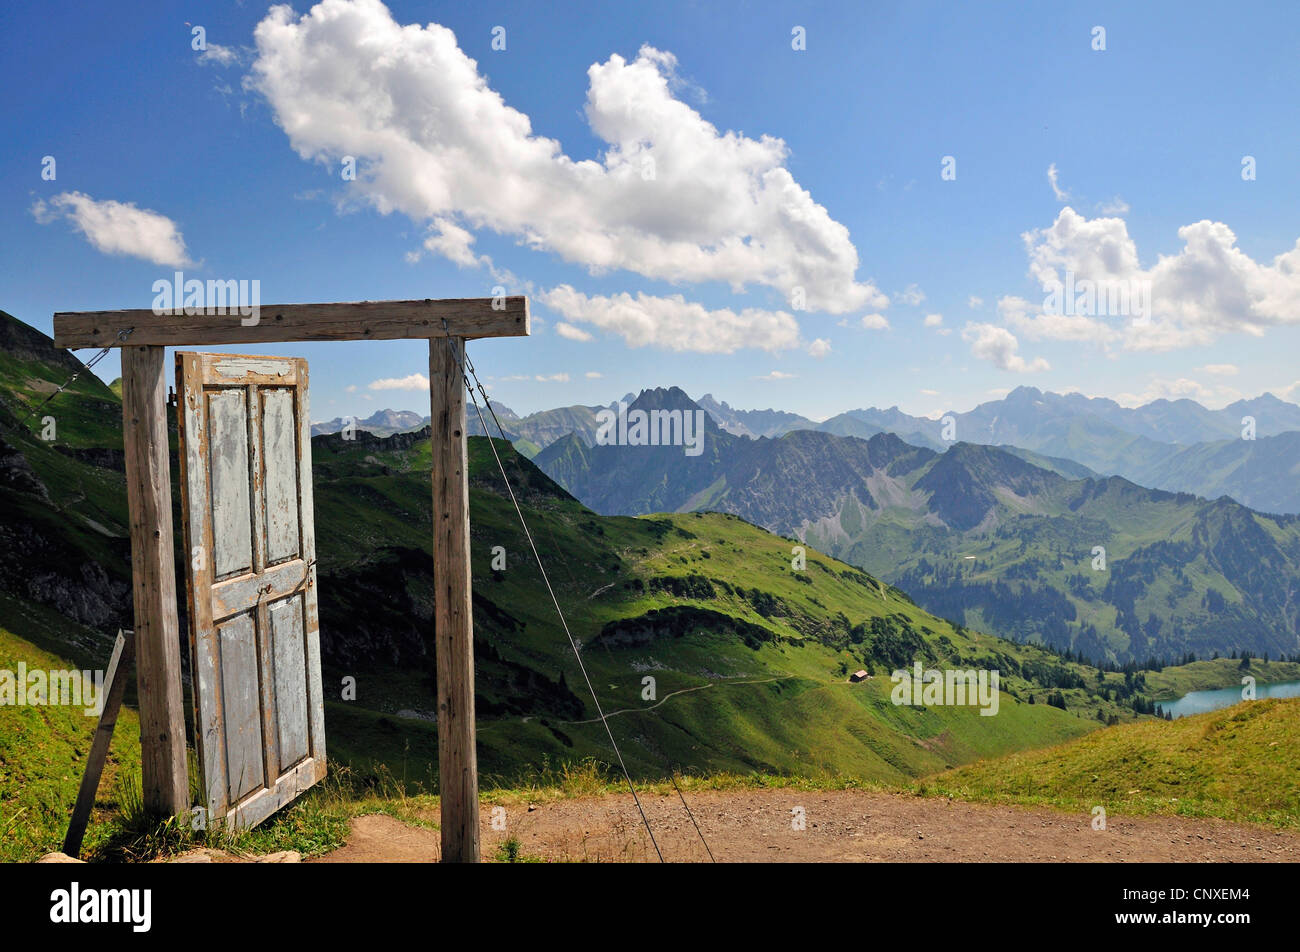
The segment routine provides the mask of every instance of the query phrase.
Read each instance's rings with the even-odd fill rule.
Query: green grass
[[[0,706],[0,862],[26,861],[61,848],[98,718],[84,715],[82,706],[4,706]],[[112,834],[105,820],[122,810],[117,784],[123,775],[140,769],[139,720],[133,709],[121,710],[83,849],[94,853]],[[63,658],[41,649],[4,628],[0,628],[0,669],[14,670],[23,661],[29,670],[65,670],[72,666]]]
[[[1109,814],[1214,817],[1233,821],[1263,823],[1291,829],[1300,828],[1300,699],[1264,699],[1170,722],[1150,721],[1114,726],[1050,749],[1020,753],[959,768],[916,784],[917,791],[975,801],[1044,806],[1085,814],[1100,804]]]

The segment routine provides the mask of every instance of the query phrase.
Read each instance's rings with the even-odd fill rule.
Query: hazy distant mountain
[[[851,411],[833,416],[814,428],[821,431],[841,436],[851,436],[867,439],[880,433],[891,432],[913,445],[923,446],[940,451],[946,447],[939,437],[940,425],[924,418],[911,418],[894,408],[889,411]]]
[[[1233,439],[1211,443],[1200,443],[1181,449],[1170,457],[1141,471],[1139,481],[1151,487],[1195,492],[1211,498],[1226,495],[1251,508],[1267,512],[1300,513],[1300,432],[1289,432],[1254,440]]]
[[[501,406],[492,402],[506,436],[520,453],[531,459],[543,448],[570,434],[574,434],[581,441],[588,444],[593,443],[597,425],[596,414],[603,407],[576,405],[537,412],[521,418],[508,410],[509,417],[501,413]],[[490,433],[485,433],[477,415],[471,407],[468,414],[468,434],[499,436],[494,423],[485,410],[484,414]]]
[[[724,431],[706,416],[706,440],[699,456],[687,456],[680,446],[587,445],[572,436],[558,441],[536,456],[537,465],[591,508],[608,515],[701,510],[727,511],[782,535],[793,536],[895,583],[931,611],[1001,635],[1073,647],[1090,656],[1129,659],[1250,648],[1255,651],[1294,652],[1300,645],[1300,517],[1261,515],[1227,498],[1215,501],[1144,488],[1122,478],[1070,478],[1027,461],[1025,452],[958,442],[941,454],[881,432],[867,440],[796,430],[776,438],[747,439]],[[672,388],[643,391],[632,408],[692,411],[696,406],[682,390]],[[1106,567],[1094,570],[1097,545],[1106,548]],[[1071,469],[1071,460],[1057,460],[1052,468]]]
[[[731,407],[725,402],[716,401],[711,394],[706,394],[697,401],[698,405],[709,413],[721,428],[732,434],[754,438],[762,436],[774,437],[796,429],[816,429],[818,425],[814,421],[795,413],[771,409],[763,410],[738,410]]]
[[[1021,386],[1002,399],[983,403],[967,413],[950,413],[955,440],[1004,447],[1064,475],[1117,474],[1145,486],[1215,498],[1226,495],[1263,512],[1300,513],[1300,435],[1300,407],[1267,394],[1212,411],[1191,400],[1158,400],[1137,408],[1125,408],[1108,399],[1046,392]],[[828,420],[820,427],[827,432],[868,438],[878,432],[894,432],[913,444],[943,450],[943,421],[910,416],[893,407],[888,410],[855,409]],[[1257,440],[1242,439],[1243,417],[1253,417]],[[1065,463],[1079,464],[1075,473]]]
[[[377,411],[368,417],[356,420],[356,427],[379,436],[385,436],[419,429],[429,423],[429,417],[410,411],[385,409]],[[311,424],[311,432],[313,436],[340,432],[353,418],[336,417],[332,420]]]
[[[493,401],[492,407],[506,437],[526,456],[531,458],[542,448],[571,433],[575,433],[587,444],[593,441],[597,423],[595,415],[603,407],[578,405],[541,411],[522,417],[506,405]],[[381,436],[417,430],[429,424],[430,418],[413,412],[384,409],[357,421],[357,428]],[[332,420],[312,423],[312,436],[339,433],[350,418],[337,417]],[[487,435],[474,405],[467,405],[467,436]],[[497,426],[484,406],[483,415],[491,436],[498,437]]]
[[[1053,443],[1063,448],[1076,429],[1071,424],[1084,418],[1083,429],[1093,439],[1105,438],[1115,442],[1127,442],[1119,433],[1157,443],[1186,445],[1241,437],[1243,416],[1254,417],[1258,437],[1300,429],[1300,406],[1283,401],[1268,393],[1212,411],[1189,399],[1155,401],[1136,408],[1126,408],[1107,398],[1090,398],[1078,393],[1057,394],[1021,385],[1002,399],[986,402],[967,412],[948,412],[955,422],[956,439],[993,445],[1010,444],[1049,453]],[[908,415],[893,407],[886,411],[873,408],[847,411],[847,415],[890,432],[918,431],[936,439],[942,439],[942,421]],[[1095,452],[1106,454],[1111,450],[1104,445]],[[1085,459],[1078,460],[1096,469],[1096,464]]]

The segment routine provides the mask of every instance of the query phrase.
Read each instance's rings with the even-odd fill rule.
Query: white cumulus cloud
[[[971,344],[971,353],[978,358],[989,362],[1001,369],[1018,373],[1033,373],[1049,369],[1049,363],[1040,356],[1028,362],[1018,354],[1019,343],[1015,336],[1005,328],[990,323],[967,323],[962,333],[962,339]]]
[[[132,256],[160,265],[175,267],[191,266],[183,237],[175,222],[161,213],[113,200],[97,200],[77,190],[55,195],[47,201],[37,200],[32,208],[33,215],[40,224],[47,224],[58,218],[66,218],[98,250],[107,254]]]
[[[780,138],[720,130],[674,94],[679,88],[673,54],[645,46],[630,60],[616,54],[589,67],[585,119],[604,146],[600,160],[571,158],[557,140],[535,133],[529,116],[506,104],[444,25],[399,24],[381,0],[324,0],[300,17],[285,5],[274,6],[255,29],[257,56],[248,82],[265,98],[292,146],[303,158],[333,163],[346,154],[358,157],[357,193],[382,213],[400,212],[421,223],[439,222],[434,250],[468,261],[468,245],[445,226],[492,231],[599,273],[619,269],[674,283],[722,282],[737,290],[753,285],[771,287],[786,299],[796,286],[804,289],[808,309],[837,314],[888,303],[872,283],[855,278],[860,259],[847,231],[787,170],[788,147]]]
[[[1082,280],[1100,287],[1127,287],[1150,295],[1150,313],[1139,320],[1121,316],[1067,315],[1084,320],[1040,321],[1026,313],[1023,319],[1034,321],[1042,338],[1118,340],[1126,350],[1159,351],[1210,343],[1224,333],[1239,332],[1261,337],[1270,326],[1300,324],[1300,242],[1267,262],[1256,261],[1236,246],[1236,234],[1224,223],[1204,220],[1180,227],[1178,234],[1184,245],[1174,254],[1160,255],[1152,266],[1143,268],[1124,219],[1114,217],[1088,219],[1066,206],[1051,226],[1024,234],[1031,275],[1046,292],[1066,285],[1069,275],[1077,287]]]
[[[1002,320],[1031,341],[1051,340],[1095,343],[1104,346],[1120,337],[1119,330],[1097,318],[1076,314],[1044,313],[1025,299],[1017,296],[1005,296],[998,299],[997,308]]]

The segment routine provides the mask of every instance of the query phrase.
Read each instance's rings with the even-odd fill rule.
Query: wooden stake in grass
[[[62,851],[69,856],[78,856],[103,769],[111,743],[113,733],[124,694],[128,672],[134,657],[134,632],[119,630],[110,661],[103,690],[105,694],[97,728],[93,738],[89,759],[81,783]]]

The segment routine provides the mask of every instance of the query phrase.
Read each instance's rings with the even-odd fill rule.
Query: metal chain
[[[64,384],[60,386],[43,401],[34,408],[22,424],[25,428],[37,414],[57,396],[69,386],[85,371],[92,369],[111,350],[118,345],[114,344],[105,347],[88,362],[70,376]],[[124,343],[134,329],[133,327],[118,331],[117,340]]]

